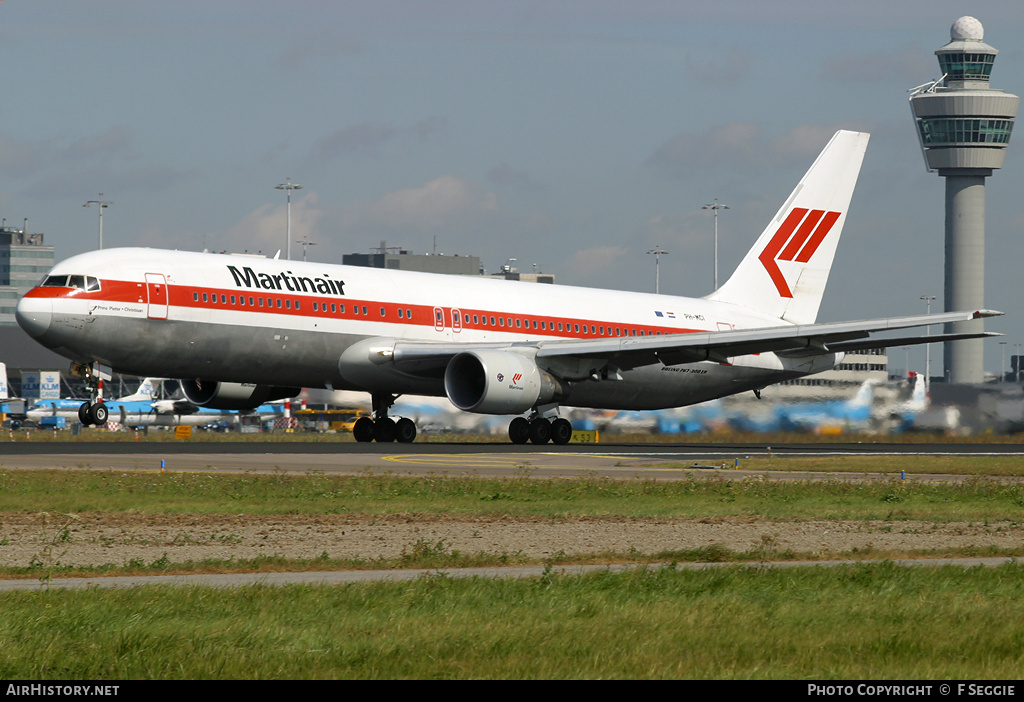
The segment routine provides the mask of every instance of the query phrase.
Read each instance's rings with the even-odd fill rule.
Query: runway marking
[[[530,464],[530,457],[543,458],[555,456],[564,459],[571,456],[578,456],[587,458],[600,457],[612,459],[618,457],[594,454],[532,453],[528,454],[412,454],[382,455],[380,460],[396,463],[419,465],[441,465],[445,467],[458,468],[478,467],[485,468],[520,467],[524,469],[537,468],[563,468],[578,469],[578,466],[565,463],[559,464],[544,463],[540,465]],[[592,470],[599,469],[592,466]]]

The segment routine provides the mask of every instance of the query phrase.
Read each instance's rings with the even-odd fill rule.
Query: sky
[[[951,23],[967,13],[983,22],[986,42],[998,49],[991,86],[1024,95],[1024,4],[1002,0],[884,2],[623,0],[181,0],[159,3],[148,0],[0,0],[0,218],[44,234],[59,260],[98,247],[99,210],[89,200],[111,202],[103,211],[103,247],[134,246],[269,254],[286,248],[286,195],[274,186],[292,180],[292,257],[340,263],[343,253],[367,253],[383,241],[411,252],[476,255],[490,272],[515,257],[521,270],[555,273],[558,283],[653,292],[656,246],[669,252],[660,257],[660,292],[697,297],[711,292],[714,278],[714,219],[702,205],[719,203],[719,280],[725,280],[837,128],[871,132],[872,136],[818,320],[825,322],[925,312],[924,294],[938,296],[931,311],[940,311],[943,291],[944,184],[925,170],[907,101],[908,89],[940,77],[934,51],[948,42]],[[1007,338],[986,341],[986,370],[995,373],[1024,340],[1024,277],[1021,273],[1023,135],[1014,137],[1003,168],[987,181],[985,306],[1008,313],[986,325]],[[890,367],[924,370],[924,347],[890,353]],[[931,367],[941,369],[941,347],[934,348]]]

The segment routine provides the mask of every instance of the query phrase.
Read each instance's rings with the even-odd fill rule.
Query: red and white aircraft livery
[[[189,401],[208,407],[239,410],[297,394],[302,386],[370,392],[375,415],[355,427],[359,441],[413,441],[417,430],[410,419],[392,420],[386,414],[399,394],[447,396],[458,409],[485,414],[527,414],[513,419],[508,432],[513,442],[567,443],[573,430],[566,419],[550,419],[560,406],[644,410],[688,405],[831,369],[851,350],[980,336],[984,334],[870,338],[871,333],[998,315],[984,310],[840,323],[814,324],[868,140],[867,133],[837,132],[723,287],[701,299],[226,255],[132,248],[95,251],[64,260],[17,304],[17,322],[42,344],[67,357],[97,384],[112,371],[180,379]]]

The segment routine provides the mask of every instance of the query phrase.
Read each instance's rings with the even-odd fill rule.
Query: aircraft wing
[[[937,336],[903,337],[892,343],[885,338],[871,335],[895,330],[939,324],[968,321],[1003,314],[990,309],[970,312],[956,312],[834,323],[797,325],[751,329],[715,331],[670,335],[637,337],[631,336],[596,341],[602,348],[587,349],[581,347],[595,342],[588,341],[564,341],[546,342],[537,352],[538,358],[572,355],[586,357],[605,357],[624,370],[659,361],[667,365],[704,361],[727,362],[729,357],[770,352],[785,356],[802,356],[841,351],[946,340]],[[955,338],[976,338],[987,334],[981,332],[955,335]]]
[[[986,332],[894,338],[877,337],[873,334],[902,329],[973,320],[1003,314],[990,309],[970,312],[953,312],[835,323],[778,326],[762,328],[647,336],[628,336],[594,339],[501,343],[464,344],[395,341],[394,345],[380,350],[381,355],[389,355],[397,368],[414,375],[442,375],[447,362],[459,352],[484,349],[522,350],[526,355],[535,355],[540,365],[546,359],[561,366],[564,361],[600,361],[612,363],[622,371],[656,363],[673,365],[703,361],[728,362],[729,357],[771,352],[786,356],[798,356],[983,337],[995,335]]]

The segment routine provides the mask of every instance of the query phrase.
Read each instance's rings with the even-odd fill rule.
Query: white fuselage
[[[339,363],[343,353],[357,343],[376,338],[445,344],[510,346],[573,340],[586,340],[784,326],[786,322],[728,303],[670,296],[227,255],[130,248],[98,251],[75,256],[53,267],[45,285],[32,289],[17,306],[18,322],[41,343],[74,361],[102,364],[128,374],[293,387],[322,387],[394,394],[445,395],[440,375],[381,372],[376,367]],[[841,353],[791,358],[764,353],[730,358],[727,363],[646,364],[614,375],[572,380],[564,405],[618,409],[650,409],[685,405],[825,370],[841,360]]]

